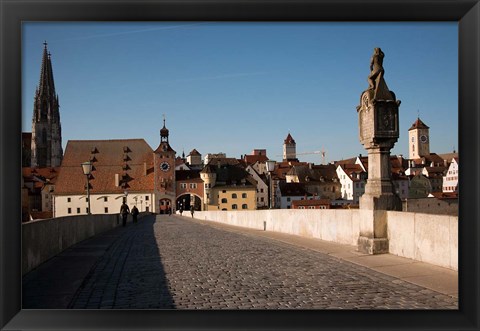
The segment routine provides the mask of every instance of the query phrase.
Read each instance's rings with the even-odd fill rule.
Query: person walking
[[[180,207],[179,211],[181,216],[182,216],[183,212],[183,207]]]
[[[133,220],[133,223],[137,223],[138,220],[137,219],[139,212],[138,208],[135,206],[134,205],[131,211],[132,216]]]
[[[192,218],[194,217],[194,208],[193,204],[190,208],[190,210]]]
[[[122,205],[121,204],[120,213],[122,216],[122,226],[125,227],[126,225],[127,217],[130,210],[128,206],[125,201],[124,201]]]

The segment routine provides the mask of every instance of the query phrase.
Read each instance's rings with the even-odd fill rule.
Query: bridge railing
[[[201,211],[195,212],[195,218],[255,229],[279,232],[356,246],[358,242],[360,228],[361,210],[328,209],[324,210],[285,210],[230,211]],[[452,269],[458,271],[458,217],[452,216],[405,212],[399,212],[387,211],[387,230],[389,245],[389,253],[408,258]]]
[[[49,259],[57,255],[69,247],[77,243],[114,228],[120,225],[121,221],[118,214],[105,214],[95,215],[81,215],[38,220],[22,223],[22,276]],[[141,213],[139,217],[143,216],[148,213]],[[127,222],[131,222],[131,217],[130,215]]]

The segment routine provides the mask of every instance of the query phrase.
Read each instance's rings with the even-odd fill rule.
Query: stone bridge
[[[75,220],[50,220],[24,224],[24,236],[33,234],[26,227],[36,227],[45,234],[47,222],[54,228],[56,221],[57,235],[70,232],[70,239],[77,242],[68,247],[66,238],[50,238],[50,246],[61,243],[64,247],[44,262],[26,269],[23,278],[23,308],[123,309],[458,309],[457,271],[389,254],[374,255],[359,253],[354,245],[342,244],[324,240],[260,229],[240,227],[184,216],[174,215],[144,215],[137,224],[128,223],[126,227],[117,226],[114,214],[111,219],[95,220],[95,215],[76,220],[85,224],[80,226],[94,235],[89,238],[73,238],[71,232],[65,230],[69,224],[73,228]],[[103,222],[95,234],[92,221]],[[24,245],[24,254],[30,251]]]

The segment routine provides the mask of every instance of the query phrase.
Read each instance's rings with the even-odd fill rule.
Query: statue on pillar
[[[375,90],[378,85],[376,81],[377,81],[377,78],[381,79],[382,78],[384,73],[383,62],[384,54],[380,48],[374,48],[374,54],[373,54],[371,59],[370,68],[371,72],[368,78],[369,85],[369,89],[371,89]]]
[[[395,94],[389,90],[384,79],[383,59],[385,55],[380,48],[375,48],[370,65],[371,72],[368,77],[369,88],[362,93],[360,99],[360,105],[356,107],[359,119],[359,140],[368,152],[368,178],[364,193],[360,199],[360,210],[362,217],[358,246],[360,251],[375,254],[388,252],[388,240],[386,230],[386,210],[401,210],[401,201],[395,191],[395,187],[391,179],[391,173],[390,152],[399,137],[399,109],[400,101],[396,99]]]

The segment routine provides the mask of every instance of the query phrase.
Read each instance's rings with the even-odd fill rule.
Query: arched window
[[[237,208],[237,204],[233,204],[232,207],[232,209],[236,210]]]
[[[247,204],[242,204],[242,209],[248,209],[248,208]]]
[[[237,198],[237,194],[235,193],[233,193],[232,196],[233,199],[236,199]]]
[[[226,198],[222,198],[221,201],[221,203],[227,203],[227,199]]]
[[[242,198],[247,198],[247,194],[246,193],[242,193]]]

